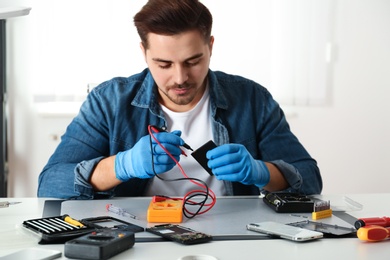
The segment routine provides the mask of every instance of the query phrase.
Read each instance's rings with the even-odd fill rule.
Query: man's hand
[[[270,180],[270,173],[267,167],[263,161],[254,159],[243,145],[237,144],[224,144],[207,152],[206,156],[209,160],[208,165],[218,180],[224,180],[234,182],[240,182],[247,185],[254,184],[259,187],[264,187]]]
[[[157,142],[152,137],[152,150],[150,144],[150,136],[148,135],[143,137],[135,144],[133,148],[123,152],[119,152],[116,156],[115,161],[115,172],[116,178],[123,182],[133,178],[140,178],[144,179],[153,177],[154,173],[159,174],[168,171],[174,167],[175,163]],[[174,131],[170,133],[164,132],[153,134],[156,138],[174,158],[178,161],[180,160],[181,149],[178,147],[184,144],[184,141],[180,138],[181,134],[181,131]],[[152,157],[153,155],[154,171],[152,165]]]

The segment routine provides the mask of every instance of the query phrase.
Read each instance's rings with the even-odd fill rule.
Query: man
[[[115,196],[148,196],[155,195],[182,196],[195,187],[190,181],[181,182],[165,181],[184,177],[174,160],[178,161],[189,177],[201,179],[218,195],[242,195],[259,194],[260,190],[277,191],[287,190],[309,194],[321,193],[322,181],[317,165],[290,130],[282,111],[265,88],[248,79],[210,70],[209,66],[215,37],[211,36],[212,17],[208,9],[197,0],[150,0],[133,19],[141,39],[141,47],[148,69],[128,78],[114,78],[93,89],[82,106],[79,113],[70,124],[59,145],[39,176],[38,196],[81,199],[105,198]],[[190,153],[182,147],[186,141],[195,150],[209,140],[213,140],[219,146],[207,152],[208,164],[214,175],[210,176],[191,156],[185,157],[182,152]],[[148,125],[165,129],[152,133],[156,141],[148,134]]]

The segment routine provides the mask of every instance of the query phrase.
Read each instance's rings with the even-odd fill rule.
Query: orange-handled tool
[[[386,239],[389,238],[390,234],[390,227],[384,227],[376,225],[369,225],[362,227],[357,230],[357,235],[360,240],[368,241],[372,242],[381,241]]]

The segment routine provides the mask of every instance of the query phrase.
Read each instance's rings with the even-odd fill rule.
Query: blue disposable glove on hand
[[[116,155],[115,162],[115,170],[116,178],[123,182],[133,178],[140,178],[144,179],[153,177],[154,175],[152,164],[152,154],[153,156],[155,173],[158,174],[168,171],[174,167],[175,163],[173,159],[169,157],[162,147],[159,146],[156,141],[152,138],[152,151],[150,144],[150,136],[148,135],[141,138],[134,146],[134,147],[126,151],[120,152]],[[164,132],[153,134],[156,138],[174,157],[178,161],[180,160],[181,150],[179,146],[183,145],[184,141],[180,138],[181,134],[181,131],[174,131],[170,133]]]
[[[247,185],[253,184],[259,187],[267,185],[270,180],[270,173],[264,162],[260,160],[255,160],[247,150],[245,146],[238,144],[226,144],[217,147],[207,152],[206,156],[208,160],[208,167],[211,168],[213,173],[218,180],[222,180],[234,182],[240,182]]]

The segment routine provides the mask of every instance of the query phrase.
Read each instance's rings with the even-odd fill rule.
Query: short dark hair
[[[149,0],[143,7],[134,17],[134,22],[143,45],[146,50],[149,47],[148,42],[148,33],[153,33],[161,35],[173,35],[192,30],[198,30],[204,38],[205,42],[209,41],[211,35],[212,23],[212,16],[209,10],[198,0]]]

